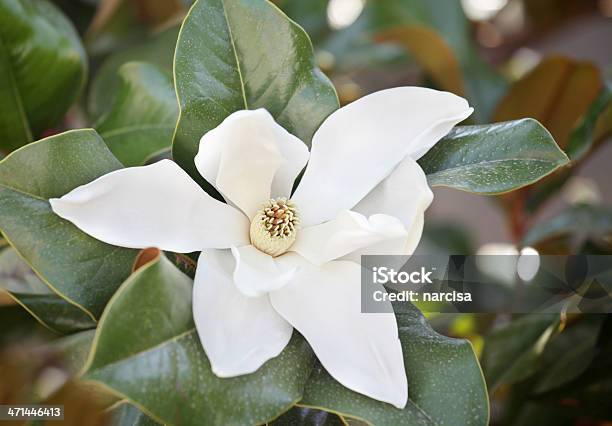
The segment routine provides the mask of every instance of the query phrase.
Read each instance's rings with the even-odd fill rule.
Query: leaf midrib
[[[106,131],[101,130],[100,136],[105,137],[113,137],[129,133],[142,131],[155,130],[174,130],[174,124],[170,125],[154,124],[145,124],[147,125],[142,125],[124,126],[116,128],[112,130]]]
[[[12,90],[14,100],[17,107],[19,117],[20,115],[22,127],[24,131],[24,135],[28,141],[32,141],[33,137],[29,122],[26,115],[21,94],[18,89],[12,62],[2,34],[0,32],[0,55],[6,58],[8,74],[8,80]]]
[[[101,366],[96,366],[92,369],[90,364],[81,376],[86,377],[88,373],[93,373],[97,371],[103,370],[109,367],[126,362],[154,350],[160,349],[169,344],[174,343],[180,339],[191,335],[196,332],[196,327],[191,327],[191,328],[161,342],[157,344],[141,350],[127,356],[111,362],[106,363]],[[105,324],[100,324],[98,333],[102,334],[102,326]],[[95,350],[97,351],[97,347],[90,350]],[[92,365],[94,360],[92,359]]]
[[[32,194],[20,189],[11,186],[4,183],[0,183],[0,187],[2,187],[10,191],[16,192],[23,195],[43,201],[48,201],[48,199],[41,196],[36,195]]]
[[[492,160],[488,160],[483,162],[475,163],[471,163],[458,166],[441,169],[426,174],[427,176],[431,176],[445,172],[450,171],[458,171],[475,167],[481,166],[512,161],[518,161],[538,163],[545,163],[552,164],[558,166],[562,164],[551,160],[538,159],[528,158],[522,158],[511,158]]]
[[[236,63],[236,69],[237,69],[240,82],[241,91],[245,108],[245,109],[249,109],[248,104],[246,97],[245,84],[236,47],[235,42],[226,7],[225,0],[221,0],[221,4],[223,9],[223,13],[226,23],[230,40],[232,46],[232,50]]]

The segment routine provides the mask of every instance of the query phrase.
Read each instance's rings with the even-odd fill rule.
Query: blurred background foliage
[[[499,197],[482,197],[437,187],[420,249],[420,253],[485,254],[518,252],[530,246],[542,254],[612,254],[612,176],[610,172],[612,119],[612,0],[275,0],[276,5],[307,30],[313,43],[319,67],[333,80],[343,105],[371,92],[398,85],[422,85],[450,91],[468,98],[476,113],[468,120],[474,124],[532,117],[543,123],[572,161],[570,165],[535,184]],[[0,83],[0,157],[29,142],[72,128],[95,127],[114,153],[125,165],[142,164],[168,156],[178,112],[173,85],[172,60],[180,23],[192,2],[185,0],[61,0],[30,2],[31,8],[20,10],[16,2],[1,0],[0,5],[0,39],[12,41],[0,47],[0,67],[11,67],[11,79]],[[612,425],[612,318],[608,315],[428,315],[435,329],[450,336],[469,338],[479,355],[491,398],[491,423],[497,425]],[[0,403],[53,401],[75,407],[67,424],[154,424],[143,412],[121,401],[110,400],[70,379],[83,363],[95,325],[83,312],[58,301],[1,238],[0,241],[0,309]],[[280,424],[342,424],[343,418],[314,410],[295,408],[276,421]],[[58,57],[53,67],[42,68],[44,54]],[[16,108],[10,94],[18,87],[22,101]],[[58,312],[47,319],[39,316],[39,312]]]

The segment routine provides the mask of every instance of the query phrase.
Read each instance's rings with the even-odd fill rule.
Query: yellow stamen
[[[299,227],[299,219],[295,204],[285,198],[277,198],[268,200],[257,213],[251,222],[250,231],[250,238],[253,245],[260,250],[274,257],[278,256],[286,252],[294,242],[296,238],[297,231]]]

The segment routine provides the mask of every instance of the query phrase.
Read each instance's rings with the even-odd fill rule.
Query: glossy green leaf
[[[0,290],[5,290],[22,306],[41,323],[53,331],[63,334],[95,327],[95,321],[80,308],[68,302],[52,291],[19,256],[13,248],[7,248],[0,251]]]
[[[176,25],[156,34],[136,45],[118,51],[110,55],[102,64],[95,75],[88,94],[88,111],[95,122],[111,110],[116,95],[122,83],[118,73],[119,68],[128,62],[139,61],[150,63],[158,66],[168,72],[172,72],[172,65],[174,52],[179,29]]]
[[[92,130],[76,130],[44,139],[15,151],[0,162],[0,229],[7,240],[28,263],[41,279],[57,293],[69,301],[81,307],[93,317],[98,317],[109,299],[124,279],[129,275],[136,251],[105,244],[83,233],[70,223],[60,218],[52,212],[48,199],[61,196],[78,186],[85,184],[104,174],[122,167],[110,152],[101,138]]]
[[[253,374],[223,379],[216,377],[212,372],[194,327],[191,310],[192,281],[162,255],[139,269],[122,285],[109,304],[100,322],[90,357],[83,378],[102,383],[113,392],[125,398],[160,422],[187,425],[214,425],[263,423],[277,417],[300,399],[304,385],[312,366],[313,355],[305,340],[296,334],[282,353],[265,364]]]
[[[118,89],[112,109],[105,115],[101,119],[95,126],[109,147],[112,153],[126,166],[135,166],[144,164],[148,158],[170,148],[173,133],[178,115],[178,107],[171,76],[159,68],[151,64],[136,62],[130,62],[122,66],[119,70],[121,85]]]
[[[559,325],[559,315],[533,314],[524,316],[492,331],[486,338],[482,358],[482,365],[488,385],[492,391],[503,383],[513,383],[523,380],[537,372],[537,362],[544,348]]]
[[[582,239],[598,239],[612,234],[612,209],[602,206],[578,205],[568,209],[549,219],[536,225],[528,231],[523,240],[524,245],[532,245],[553,238],[569,235],[574,235]]]
[[[334,87],[314,64],[312,46],[305,32],[268,0],[198,0],[191,9],[182,26],[177,44],[174,67],[175,82],[181,110],[173,145],[173,158],[194,177],[198,178],[193,161],[201,136],[218,125],[230,114],[236,110],[266,108],[282,126],[308,144],[322,120],[339,106]]]
[[[549,132],[536,121],[531,118],[507,122],[475,126],[459,126],[433,147],[419,162],[426,174],[430,185],[435,186],[445,186],[476,193],[487,194],[495,194],[510,191],[533,183],[567,163],[569,159],[558,147]]]
[[[87,66],[87,61],[83,48],[76,32],[69,20],[52,4],[45,0],[0,0],[0,149],[10,151],[30,142],[44,130],[56,124],[75,100],[84,84]]]
[[[476,425],[487,425],[489,417],[487,391],[477,359],[469,342],[443,336],[430,329],[420,311],[408,304],[403,304],[403,312],[397,314],[399,330],[408,380],[409,392],[409,400],[407,405],[402,411],[386,403],[379,402],[349,390],[338,383],[319,365],[314,370],[306,387],[304,397],[299,405],[333,411],[347,417],[360,419],[376,425],[425,425],[430,426],[446,424],[471,426]]]

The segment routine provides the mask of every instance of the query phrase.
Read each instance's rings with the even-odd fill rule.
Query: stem
[[[526,195],[526,191],[522,190],[516,194],[516,198],[512,204],[510,215],[510,224],[513,241],[518,246],[522,240],[527,228],[527,217],[525,213]]]

